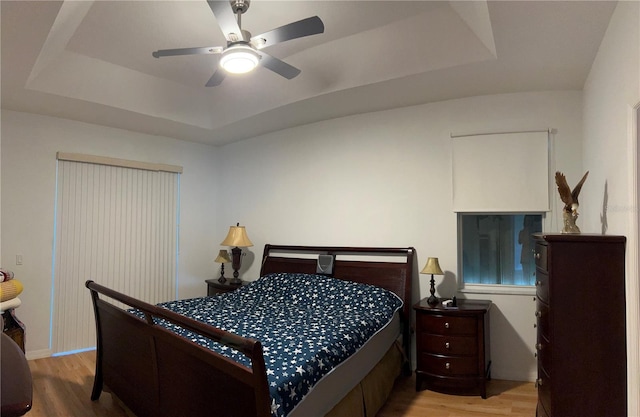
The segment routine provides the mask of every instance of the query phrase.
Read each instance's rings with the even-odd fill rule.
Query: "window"
[[[460,243],[459,244],[463,284],[477,284],[531,286],[535,284],[535,264],[533,251],[534,245],[532,234],[542,231],[542,214],[491,214],[487,213],[479,214],[459,213],[458,218]]]
[[[550,207],[550,129],[513,132],[472,133],[464,135],[452,135],[453,210],[458,213],[458,251],[460,283],[464,292],[529,293],[535,280],[532,233],[541,232],[543,213],[548,212]]]
[[[54,225],[54,281],[51,325],[52,333],[51,346],[55,353],[83,350],[95,346],[95,337],[91,299],[83,283],[89,279],[142,300],[152,303],[174,299],[176,295],[177,253],[179,220],[179,183],[182,167],[60,152],[58,156],[56,201],[56,221]]]

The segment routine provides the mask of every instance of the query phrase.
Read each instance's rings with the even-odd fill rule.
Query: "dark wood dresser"
[[[540,234],[535,236],[536,280],[536,313],[538,378],[536,382],[538,393],[537,417],[563,417],[567,416],[594,417],[622,417],[627,415],[625,299],[625,240],[623,236]]]
[[[416,349],[417,353],[416,390],[420,390],[424,381],[429,389],[454,394],[467,394],[474,391],[479,392],[482,398],[486,398],[486,382],[490,365],[489,354],[489,310],[492,302],[481,300],[458,300],[458,308],[444,308],[441,303],[434,307],[430,307],[425,298],[413,306],[416,313]]]

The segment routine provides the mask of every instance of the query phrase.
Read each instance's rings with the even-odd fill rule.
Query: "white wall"
[[[585,168],[590,170],[589,182],[593,185],[581,195],[582,218],[589,231],[599,232],[603,230],[601,218],[606,216],[607,234],[619,234],[627,236],[627,343],[629,416],[640,416],[640,291],[638,281],[638,185],[637,130],[636,109],[640,104],[640,2],[619,2],[613,15],[584,89],[584,128],[583,163]]]
[[[265,243],[388,246],[415,246],[420,267],[428,256],[438,256],[449,281],[457,276],[456,219],[451,207],[450,132],[532,129],[551,127],[555,129],[553,158],[571,179],[581,174],[582,167],[575,154],[581,152],[581,92],[547,92],[470,98],[344,118],[291,129],[226,146],[221,149],[53,118],[2,111],[2,190],[3,266],[13,268],[26,285],[19,316],[28,326],[27,348],[31,357],[43,356],[48,350],[54,188],[55,184],[55,152],[60,150],[183,165],[180,258],[180,297],[204,295],[203,280],[215,274],[217,267],[211,260],[229,225],[239,222],[245,225],[255,245],[245,260],[243,272],[247,279],[257,278],[262,248]],[[533,313],[535,308],[531,296],[475,294],[474,298],[487,298],[495,301],[491,321],[493,377],[528,381],[535,377]],[[422,276],[414,286],[414,302],[428,294],[428,281]],[[450,296],[450,285],[438,284],[442,296]],[[24,256],[24,266],[13,266],[17,252]]]
[[[223,181],[220,187],[228,202],[220,209],[221,224],[244,224],[254,245],[244,260],[243,275],[249,281],[258,277],[262,247],[266,243],[283,244],[365,246],[413,246],[417,249],[419,267],[423,266],[428,256],[438,256],[449,281],[457,276],[456,216],[452,209],[450,133],[523,130],[555,128],[553,160],[571,179],[581,176],[581,92],[545,92],[476,97],[347,117],[294,128],[228,145],[222,148]],[[491,324],[492,376],[503,379],[530,380],[535,379],[534,343],[534,304],[532,296],[473,294],[468,297],[494,299]],[[414,301],[429,295],[428,280],[423,276],[414,286]],[[560,231],[560,220],[551,223]],[[439,285],[440,291],[451,286]],[[220,230],[220,240],[226,231]],[[452,296],[449,291],[441,296]]]
[[[214,147],[55,118],[2,110],[1,188],[2,192],[2,266],[13,270],[26,287],[20,297],[23,302],[16,315],[27,325],[26,347],[29,358],[49,355],[49,350],[52,268],[52,253],[56,167],[56,152],[61,151],[91,154],[150,162],[164,163],[183,166],[184,170],[180,180],[181,194],[180,220],[179,297],[183,298],[206,295],[206,286],[203,281],[215,275],[216,266],[213,261],[218,241],[216,207],[219,199],[218,192],[219,176],[217,151]],[[23,255],[23,266],[15,265],[15,254]]]
[[[608,234],[625,234],[629,237],[628,275],[629,415],[640,415],[640,359],[638,352],[638,260],[637,147],[633,108],[640,103],[640,2],[619,2],[582,96],[579,92],[532,93],[470,98],[350,117],[299,127],[228,145],[219,150],[210,147],[70,121],[2,110],[1,132],[1,266],[13,269],[26,286],[18,316],[27,324],[27,349],[33,357],[48,351],[54,187],[55,187],[55,151],[79,152],[185,166],[181,182],[180,297],[202,295],[205,290],[202,280],[216,273],[212,258],[229,225],[238,221],[245,225],[255,245],[245,259],[243,274],[248,280],[257,277],[262,247],[265,243],[348,245],[416,246],[421,267],[428,256],[439,256],[448,282],[457,276],[455,216],[451,209],[449,132],[555,128],[552,170],[562,170],[573,183],[588,169],[591,173],[581,195],[580,225],[584,232],[602,232],[601,216],[606,208]],[[533,316],[534,305],[529,296],[497,295],[475,295],[495,301],[491,325],[494,378],[531,379],[535,376]],[[421,277],[414,290],[415,300],[428,295],[427,277]],[[549,231],[557,231],[560,227],[555,215],[546,222]],[[24,266],[15,266],[15,254],[23,254]],[[451,286],[440,284],[439,289],[449,296]]]

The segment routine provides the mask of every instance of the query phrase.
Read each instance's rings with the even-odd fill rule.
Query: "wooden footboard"
[[[88,280],[85,285],[90,289],[95,313],[97,336],[97,354],[95,379],[91,399],[97,400],[105,386],[127,405],[129,409],[139,417],[180,416],[218,416],[241,417],[251,416],[264,417],[270,416],[270,398],[262,347],[259,341],[238,336],[149,304],[139,301]],[[248,368],[155,324],[153,318],[161,318],[242,352],[251,360],[252,368]],[[105,299],[105,296],[139,310],[144,313],[144,320],[122,309]]]

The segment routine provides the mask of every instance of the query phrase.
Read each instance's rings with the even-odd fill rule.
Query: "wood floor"
[[[477,396],[454,396],[437,393],[426,390],[415,392],[415,379],[412,377],[399,379],[388,402],[376,417],[489,417],[504,416],[531,417],[535,416],[536,392],[532,383],[493,380],[488,383],[488,399],[484,400]],[[29,361],[33,379],[34,393],[33,408],[27,417],[127,417],[125,411],[111,399],[109,394],[103,393],[98,402],[91,402],[90,397],[95,366],[95,351],[60,357],[40,359]]]

